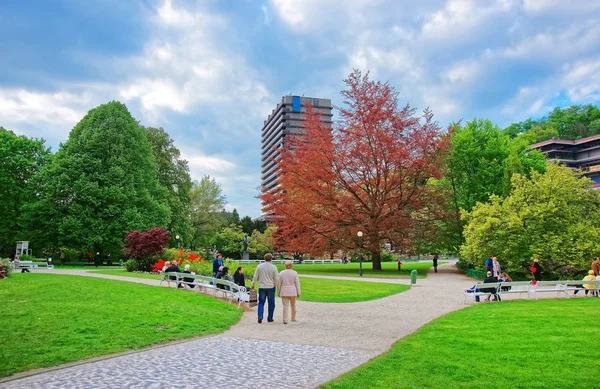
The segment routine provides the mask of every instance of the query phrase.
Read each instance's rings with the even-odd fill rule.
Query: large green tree
[[[180,150],[175,146],[173,141],[165,130],[161,128],[146,127],[145,131],[153,152],[154,160],[157,169],[158,179],[161,184],[168,192],[168,202],[171,212],[170,220],[167,226],[167,230],[171,232],[171,245],[175,244],[174,240],[176,236],[180,236],[180,241],[184,247],[188,247],[192,240],[192,229],[191,222],[189,217],[191,200],[190,195],[192,184],[189,172],[188,161],[181,159]]]
[[[194,181],[192,185],[191,194],[191,204],[190,215],[192,227],[192,248],[209,248],[214,242],[216,235],[223,227],[227,226],[227,219],[224,215],[224,207],[226,203],[226,198],[222,191],[221,187],[215,179],[205,175],[200,181]]]
[[[471,210],[477,202],[487,202],[491,195],[505,195],[513,173],[527,173],[532,169],[539,171],[543,171],[545,164],[545,157],[537,151],[528,149],[527,143],[518,138],[513,140],[489,120],[476,119],[456,129],[452,135],[451,141],[452,147],[449,155],[447,177],[453,190],[457,209]]]
[[[38,139],[31,139],[24,136],[18,136],[13,132],[0,127],[0,249],[0,257],[7,257],[14,252],[17,240],[29,240],[28,236],[21,233],[22,225],[21,208],[35,198],[31,183],[32,177],[50,161],[50,150],[44,144],[44,140]]]
[[[504,131],[508,136],[515,137],[523,134],[529,143],[535,143],[554,138],[570,140],[574,140],[600,134],[600,110],[597,106],[591,105],[575,105],[564,108],[556,108],[546,116],[538,120],[530,118],[522,122],[514,123],[507,127]]]
[[[36,175],[35,182],[38,199],[27,207],[30,230],[50,249],[65,247],[86,251],[115,252],[121,248],[126,232],[134,229],[143,230],[157,226],[166,226],[170,217],[167,191],[159,182],[151,148],[143,128],[140,127],[124,105],[118,102],[110,102],[93,109],[73,128],[67,141],[61,145],[52,162]]]
[[[446,241],[453,244],[446,250],[452,252],[452,247],[457,248],[462,242],[462,233],[463,223],[460,219],[460,210],[470,211],[478,202],[485,203],[489,201],[491,196],[506,196],[510,190],[511,175],[517,173],[529,175],[531,171],[544,172],[546,161],[544,156],[538,151],[529,149],[527,139],[520,137],[512,138],[489,120],[481,119],[476,119],[463,126],[456,126],[451,136],[451,149],[447,159],[447,168],[444,181],[436,184],[440,191],[447,193],[449,204],[453,209],[454,218],[452,222],[447,221],[439,223],[436,230],[444,235]]]
[[[530,178],[516,173],[512,178],[512,189],[509,196],[505,198],[493,195],[489,203],[479,203],[469,212],[464,212],[463,217],[467,225],[464,231],[465,243],[461,249],[462,260],[474,266],[483,266],[484,259],[492,255],[496,255],[506,271],[518,274],[527,274],[533,258],[539,258],[547,278],[573,275],[573,270],[583,272],[588,270],[593,257],[600,253],[600,192],[592,189],[592,181],[564,167],[551,163],[544,174],[534,172]]]

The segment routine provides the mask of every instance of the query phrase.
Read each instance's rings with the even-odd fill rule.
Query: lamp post
[[[177,247],[179,250],[179,242],[180,236],[178,235],[177,234],[175,238],[177,243]]]
[[[362,276],[363,274],[362,265],[362,239],[363,233],[360,231],[358,231],[357,234],[359,246],[359,276],[363,277]]]

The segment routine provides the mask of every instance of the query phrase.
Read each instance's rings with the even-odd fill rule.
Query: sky
[[[342,104],[339,93],[344,87],[343,81],[353,68],[371,72],[371,79],[387,81],[398,91],[400,105],[409,104],[420,111],[429,107],[443,128],[453,121],[487,117],[502,127],[514,122],[542,116],[555,107],[576,104],[597,104],[600,100],[600,1],[590,0],[234,0],[2,0],[0,10],[0,125],[29,137],[44,138],[54,152],[66,140],[71,129],[90,109],[114,99],[123,102],[142,125],[165,128],[189,164],[193,180],[206,175],[216,178],[228,200],[227,210],[237,209],[241,216],[260,217],[260,201],[256,198],[260,181],[260,134],[263,122],[284,94],[331,98],[335,106]]]

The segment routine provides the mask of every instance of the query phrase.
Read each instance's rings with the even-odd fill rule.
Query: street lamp
[[[359,246],[359,276],[361,276],[363,275],[362,264],[362,239],[363,233],[360,231],[358,231],[357,234]]]
[[[177,234],[175,238],[177,243],[177,248],[179,248],[179,242],[180,236],[178,235]]]

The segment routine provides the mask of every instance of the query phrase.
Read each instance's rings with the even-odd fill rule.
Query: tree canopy
[[[521,174],[515,174],[512,178],[512,189],[506,199],[492,194],[490,203],[479,203],[469,212],[463,212],[463,218],[468,224],[464,231],[465,243],[461,250],[462,260],[474,266],[482,266],[486,257],[497,256],[505,270],[519,274],[526,274],[534,257],[538,257],[547,276],[559,276],[573,273],[572,269],[587,271],[593,257],[597,256],[600,249],[600,192],[592,189],[592,181],[567,168],[554,164],[549,164],[545,173],[533,172],[530,179]]]
[[[188,161],[181,159],[180,152],[167,132],[161,128],[145,127],[145,131],[152,150],[157,172],[159,182],[168,192],[167,200],[171,213],[170,219],[167,226],[167,230],[171,232],[171,239],[175,239],[176,236],[180,236],[180,240],[184,247],[188,247],[192,240],[192,229],[191,222],[189,217],[191,200],[190,195],[192,184],[189,172]]]
[[[74,127],[65,143],[61,144],[51,163],[43,169],[35,178],[37,201],[29,204],[27,208],[30,232],[40,241],[45,241],[46,246],[75,248],[84,251],[118,251],[122,246],[126,231],[143,230],[157,226],[166,226],[170,217],[167,191],[159,182],[151,148],[144,131],[130,114],[125,106],[118,102],[110,102],[93,109]]]
[[[191,222],[193,230],[192,234],[192,247],[210,247],[217,233],[224,227],[228,225],[226,216],[223,213],[226,202],[226,198],[219,183],[215,179],[205,175],[199,182],[195,181],[192,183],[190,213]]]
[[[597,106],[591,105],[575,105],[570,107],[562,108],[557,107],[546,116],[538,120],[532,119],[512,124],[504,130],[506,134],[512,137],[519,135],[524,135],[530,144],[544,141],[552,138],[570,140],[576,140],[598,134],[600,134],[600,110]]]
[[[22,226],[23,218],[21,214],[21,208],[35,199],[35,192],[31,184],[32,177],[50,161],[50,150],[44,144],[44,140],[38,139],[31,139],[24,136],[18,136],[13,132],[0,127],[0,221],[0,257],[10,257],[15,249],[17,240],[23,239],[27,241],[27,237],[22,232]]]

